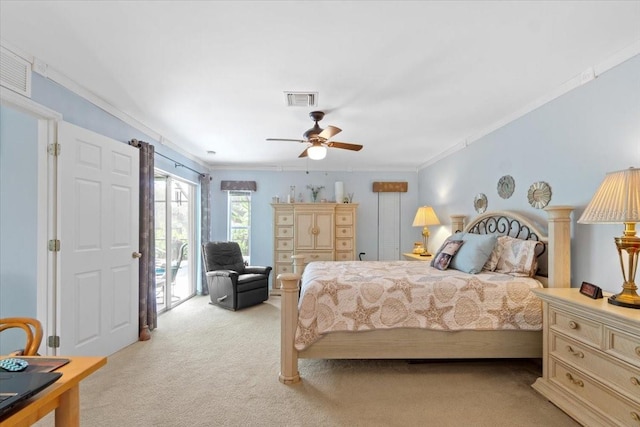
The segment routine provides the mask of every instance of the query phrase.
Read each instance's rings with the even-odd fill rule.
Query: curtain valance
[[[221,191],[257,191],[257,185],[256,181],[226,181],[224,179],[221,183]]]

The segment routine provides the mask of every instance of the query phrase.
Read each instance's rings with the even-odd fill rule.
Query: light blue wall
[[[220,190],[220,180],[251,180],[257,182],[257,190],[252,197],[252,238],[251,262],[256,265],[273,265],[273,214],[271,204],[272,196],[279,196],[281,201],[285,201],[291,185],[296,185],[296,195],[302,193],[305,201],[310,202],[310,193],[306,185],[325,186],[318,197],[335,200],[334,185],[337,180],[344,183],[345,193],[354,193],[353,203],[358,203],[356,253],[365,252],[363,259],[374,260],[378,258],[378,194],[372,192],[372,183],[378,181],[402,181],[408,183],[408,192],[401,195],[401,248],[407,252],[411,249],[414,241],[421,239],[420,231],[411,226],[417,207],[418,193],[416,172],[350,172],[280,171],[214,171],[212,184],[212,240],[226,240],[226,225],[227,193]]]
[[[134,138],[152,143],[155,147],[155,151],[168,157],[179,163],[198,171],[205,172],[202,166],[180,154],[156,140],[127,124],[86,100],[56,83],[36,73],[32,73],[32,100],[62,114],[65,121],[125,143]],[[198,175],[188,169],[181,167],[176,167],[175,163],[160,156],[155,157],[155,166],[170,173],[194,182],[198,183]]]
[[[36,267],[37,211],[37,169],[35,160],[37,151],[37,120],[20,112],[0,106],[0,317],[24,316],[37,317],[36,290],[37,278]],[[24,341],[24,334],[20,331],[16,330],[1,335],[0,340],[0,355],[20,348]]]
[[[528,204],[527,193],[529,186],[536,181],[546,181],[552,188],[551,204],[576,206],[573,216],[572,265],[573,287],[579,286],[582,281],[589,281],[611,292],[619,292],[623,281],[613,237],[622,235],[623,225],[599,225],[575,224],[607,172],[640,166],[640,56],[636,56],[599,76],[594,80],[562,96],[473,143],[466,148],[418,172],[421,201],[430,200],[440,213],[475,215],[473,201],[476,193],[486,193],[488,200],[488,210],[512,209],[541,220],[547,218],[544,212],[533,208]],[[505,200],[498,197],[496,185],[500,177],[507,174],[513,176],[517,185],[513,196]],[[442,233],[435,237],[440,243],[446,236]]]

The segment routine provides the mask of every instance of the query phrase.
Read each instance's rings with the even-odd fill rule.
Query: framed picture
[[[597,286],[587,282],[582,282],[582,284],[580,288],[580,293],[594,299],[604,298],[603,297],[601,288]]]

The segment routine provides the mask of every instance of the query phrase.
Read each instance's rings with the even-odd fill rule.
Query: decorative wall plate
[[[500,178],[497,185],[497,191],[499,196],[504,199],[507,199],[511,197],[514,191],[515,187],[515,182],[512,176],[506,175]]]
[[[535,208],[539,209],[544,208],[548,204],[551,199],[552,191],[551,193],[551,188],[546,182],[540,181],[532,184],[528,191],[528,200],[530,205]]]
[[[483,193],[479,193],[475,196],[474,203],[474,207],[477,213],[484,213],[486,210],[488,204],[486,195]]]

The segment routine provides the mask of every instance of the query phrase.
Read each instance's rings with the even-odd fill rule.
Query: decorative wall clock
[[[540,181],[532,184],[528,191],[528,200],[530,205],[535,208],[539,209],[543,208],[550,202],[552,193],[551,188],[546,182]]]
[[[511,197],[514,191],[515,187],[515,182],[512,176],[506,175],[500,178],[497,185],[497,191],[500,197],[504,199],[507,199]]]
[[[479,193],[475,196],[474,203],[474,207],[477,213],[484,213],[486,210],[488,203],[486,195],[483,193]]]

